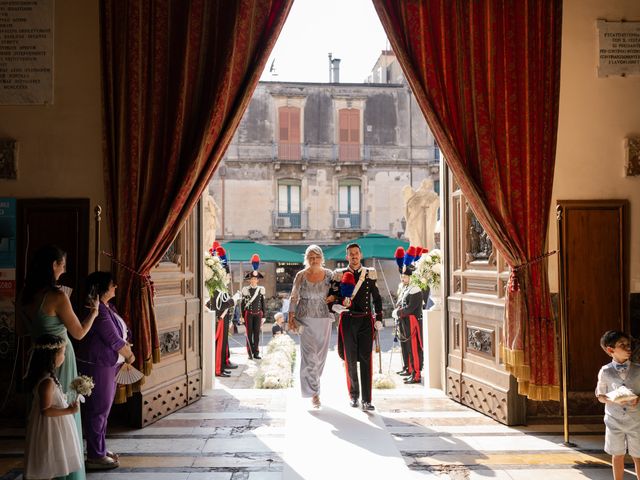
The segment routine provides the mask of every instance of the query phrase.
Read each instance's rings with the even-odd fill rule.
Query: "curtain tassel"
[[[517,277],[517,272],[513,269],[510,275],[508,283],[510,292],[516,292],[520,290],[520,289],[519,281]]]

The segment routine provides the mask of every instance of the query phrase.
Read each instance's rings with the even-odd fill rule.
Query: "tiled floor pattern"
[[[395,475],[393,479],[430,477],[457,480],[504,480],[544,479],[548,480],[611,479],[611,471],[603,450],[602,424],[573,426],[571,440],[578,446],[570,448],[564,446],[561,425],[541,425],[513,428],[506,427],[445,397],[441,392],[414,385],[404,386],[394,374],[398,389],[373,391],[377,410],[371,423],[381,427],[408,467],[405,474]],[[241,365],[229,378],[220,379],[218,387],[198,402],[142,430],[112,430],[108,438],[109,448],[121,454],[121,468],[108,472],[95,472],[88,475],[89,480],[240,480],[281,480],[287,471],[285,464],[288,423],[298,421],[295,402],[300,403],[300,415],[314,414],[299,400],[294,390],[253,390],[251,376],[256,367],[255,362],[246,360],[241,347],[234,347],[232,359]],[[23,442],[21,429],[3,429],[0,435],[0,476],[0,480],[19,478]],[[309,438],[309,445],[320,447],[312,457],[317,462],[332,462],[331,439]],[[350,410],[345,401],[322,406],[329,412],[366,420],[366,413]],[[328,370],[341,368],[334,351],[329,353]],[[381,472],[365,477],[369,480],[390,478]],[[332,378],[323,380],[339,386],[343,378]],[[375,455],[376,449],[371,447],[368,454]],[[330,480],[342,480],[339,473]]]

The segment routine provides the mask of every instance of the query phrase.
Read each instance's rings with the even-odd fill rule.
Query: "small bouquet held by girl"
[[[66,476],[83,468],[84,459],[74,415],[80,409],[77,402],[68,403],[55,372],[64,362],[67,340],[58,336],[47,334],[36,339],[26,379],[27,386],[33,390],[33,399],[26,432],[25,461],[24,478],[40,479]],[[50,440],[57,439],[56,443]]]
[[[85,396],[90,396],[93,389],[95,385],[92,378],[88,376],[84,375],[80,375],[72,380],[69,386],[71,391],[67,394],[69,395],[72,391],[75,396],[74,401],[77,401],[81,403],[85,403]]]

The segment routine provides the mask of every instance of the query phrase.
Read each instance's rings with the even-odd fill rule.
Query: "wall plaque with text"
[[[0,105],[49,104],[53,103],[53,44],[54,22],[54,0],[0,0]]]
[[[612,22],[600,20],[597,23],[599,38],[599,52],[598,77],[634,75],[640,74],[640,22]]]

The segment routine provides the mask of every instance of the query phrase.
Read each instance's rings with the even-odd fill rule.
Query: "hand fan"
[[[134,383],[138,381],[144,377],[144,374],[129,364],[128,363],[124,363],[118,372],[116,376],[116,383],[123,385],[129,385]]]

